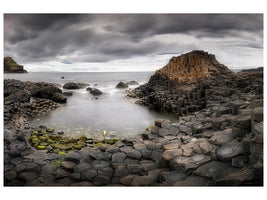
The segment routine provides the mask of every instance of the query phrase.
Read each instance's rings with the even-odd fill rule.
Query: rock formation
[[[23,66],[18,64],[10,57],[5,57],[4,60],[4,73],[27,73],[27,71],[23,69]]]

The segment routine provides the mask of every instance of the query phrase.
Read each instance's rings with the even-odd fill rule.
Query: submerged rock
[[[63,85],[64,90],[65,89],[81,89],[89,85],[85,83],[80,83],[70,82]]]

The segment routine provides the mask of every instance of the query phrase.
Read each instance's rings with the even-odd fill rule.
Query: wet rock
[[[135,81],[129,81],[125,83],[128,85],[139,85],[139,83]]]
[[[218,159],[224,161],[231,161],[233,157],[240,155],[243,151],[242,144],[238,142],[235,140],[234,140],[230,143],[226,144],[222,146],[216,150],[216,154]]]
[[[67,92],[63,92],[63,95],[68,96],[73,96],[74,92],[73,91],[69,91]]]
[[[88,88],[86,89],[90,91],[90,95],[91,94],[95,96],[98,96],[103,94],[103,92],[96,88],[92,88],[88,89]]]
[[[119,89],[124,88],[128,88],[128,85],[127,84],[123,82],[119,82],[116,86],[116,88],[121,88]]]
[[[85,86],[89,84],[79,83],[70,82],[63,85],[64,90],[65,89],[81,89],[85,87]]]

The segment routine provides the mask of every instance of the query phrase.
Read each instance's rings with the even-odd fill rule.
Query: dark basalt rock
[[[87,87],[85,86],[89,86],[87,85],[89,84],[81,83],[70,82],[63,85],[64,90],[65,89],[81,89]]]
[[[98,96],[103,94],[104,93],[100,90],[96,88],[87,87],[89,88],[85,89],[91,93],[89,94],[95,95],[93,96]]]
[[[33,96],[38,98],[49,99],[53,100],[53,101],[61,103],[65,103],[67,101],[67,97],[66,97],[62,94],[62,90],[59,89],[59,88],[52,86],[48,86],[44,87],[39,90],[34,92],[32,95]]]
[[[124,88],[128,88],[128,87],[127,83],[121,82],[119,82],[116,86],[116,88],[120,88],[120,89]]]

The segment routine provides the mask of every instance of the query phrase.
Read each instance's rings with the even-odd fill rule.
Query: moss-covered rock
[[[37,149],[42,150],[43,150],[47,147],[45,146],[39,145],[38,144]]]
[[[32,143],[35,144],[40,142],[41,140],[39,138],[35,137],[31,139]]]
[[[48,138],[44,136],[40,136],[39,139],[42,141],[46,141],[47,139]]]
[[[99,143],[93,143],[93,147],[98,147],[102,146],[102,143],[98,142]]]
[[[54,131],[54,129],[52,128],[46,128],[46,131],[50,133],[53,133]]]
[[[74,145],[73,147],[76,149],[81,149],[83,147],[80,145]]]

